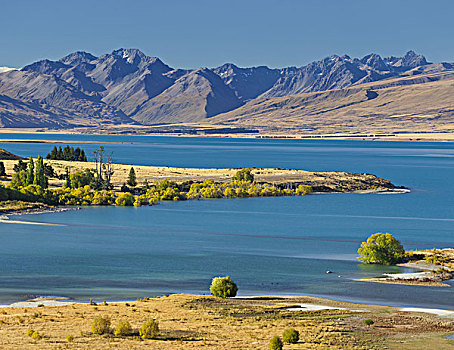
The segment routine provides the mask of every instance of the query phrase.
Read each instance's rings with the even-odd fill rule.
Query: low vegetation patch
[[[139,330],[139,334],[142,339],[152,339],[156,338],[159,334],[159,322],[154,319],[150,319],[145,322]]]
[[[93,334],[102,335],[110,332],[110,323],[111,323],[109,318],[105,317],[98,316],[93,320],[91,330]]]

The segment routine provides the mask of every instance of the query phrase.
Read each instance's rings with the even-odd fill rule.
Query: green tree
[[[135,187],[137,184],[135,171],[133,167],[131,167],[128,177],[127,184],[128,186]]]
[[[272,350],[281,350],[283,349],[283,345],[282,341],[279,336],[274,336],[271,340],[269,345],[269,349]]]
[[[87,158],[83,149],[80,152],[79,158],[78,160],[83,162],[87,162]]]
[[[57,151],[57,154],[55,159],[59,160],[63,160],[64,158],[63,151],[61,146],[60,145]]]
[[[86,170],[78,170],[70,174],[70,181],[72,188],[78,188],[83,187],[87,185],[91,185],[95,180],[94,174],[92,170],[88,169],[84,169]]]
[[[56,175],[53,168],[50,164],[44,164],[44,172],[45,176],[49,178],[50,177],[56,177]]]
[[[43,159],[39,154],[36,164],[36,169],[35,171],[33,184],[41,186],[42,188],[46,188],[47,186],[47,179],[45,175],[45,169],[43,161]]]
[[[34,162],[32,157],[30,157],[27,170],[26,185],[28,185],[33,184],[34,178]]]
[[[63,185],[67,188],[71,188],[71,171],[69,166],[67,167],[66,168],[65,181],[65,185]]]
[[[366,263],[389,265],[394,264],[400,261],[404,255],[405,251],[401,243],[390,234],[388,233],[375,233],[368,238],[366,242],[363,242],[358,250],[358,254],[360,255],[359,260]]]
[[[27,164],[21,160],[19,160],[17,164],[15,164],[13,168],[14,172],[18,172],[22,170],[26,171],[27,169]]]
[[[75,151],[74,152],[74,159],[75,161],[79,161],[81,151],[79,147],[76,147]]]
[[[50,159],[55,160],[59,158],[57,158],[58,156],[58,151],[56,146],[54,146],[50,154]]]
[[[213,278],[212,283],[210,289],[211,294],[216,297],[223,298],[233,297],[236,296],[238,289],[236,284],[231,280],[229,276],[225,276],[227,277],[217,277]]]
[[[6,176],[6,172],[4,164],[4,162],[0,162],[0,177]]]
[[[71,150],[69,145],[68,145],[63,148],[63,160],[70,161],[72,160],[71,155]]]
[[[243,168],[243,169],[237,171],[237,172],[234,177],[235,180],[252,182],[254,181],[254,177],[252,173],[251,174],[251,169],[247,168]]]
[[[26,184],[27,174],[25,170],[19,170],[19,171],[14,173],[12,176],[12,178],[11,185],[15,188],[26,186]]]

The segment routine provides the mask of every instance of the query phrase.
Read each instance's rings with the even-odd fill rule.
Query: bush
[[[299,332],[292,328],[288,329],[286,329],[283,334],[283,342],[291,344],[297,343],[299,339]]]
[[[370,319],[366,319],[365,318],[364,323],[366,326],[370,326],[374,324],[374,321]]]
[[[400,261],[405,256],[405,251],[401,243],[390,234],[388,233],[376,233],[369,237],[366,242],[363,242],[358,250],[360,256],[359,258],[362,262],[389,265],[394,264]]]
[[[30,328],[29,328],[26,333],[27,336],[31,337],[34,332],[34,330]]]
[[[140,335],[142,339],[152,339],[156,337],[159,333],[159,325],[157,321],[153,319],[149,319],[149,320],[145,322],[139,330],[139,335]]]
[[[251,174],[251,169],[247,168],[244,168],[238,171],[237,172],[234,177],[235,180],[242,181],[252,182],[254,181],[254,177],[252,173]]]
[[[109,328],[110,326],[110,319],[108,318],[104,318],[100,316],[98,316],[93,320],[92,327],[91,326],[92,333],[100,335],[107,333],[111,330]]]
[[[69,343],[73,342],[74,340],[74,336],[73,335],[69,335],[66,337],[66,341]]]
[[[39,333],[38,331],[34,331],[31,336],[31,338],[33,338],[35,340],[41,340],[42,338],[42,337]]]
[[[131,206],[134,204],[135,198],[131,193],[127,192],[123,193],[120,193],[118,197],[116,198],[115,203],[118,206]]]
[[[126,336],[131,334],[132,332],[132,328],[130,324],[127,320],[120,320],[116,327],[114,331],[114,335],[117,336]]]
[[[283,348],[283,344],[279,336],[274,336],[271,340],[269,345],[269,349],[272,350],[282,350]]]
[[[94,174],[92,170],[88,169],[84,169],[86,170],[78,170],[71,174],[70,177],[71,187],[74,188],[78,188],[91,185],[95,180]]]
[[[236,284],[231,280],[229,276],[225,276],[227,277],[217,277],[213,278],[212,283],[210,289],[211,294],[216,297],[222,298],[235,297],[237,293],[238,289]]]

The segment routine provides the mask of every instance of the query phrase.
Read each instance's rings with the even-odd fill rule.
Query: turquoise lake
[[[129,164],[192,167],[276,167],[312,170],[367,172],[389,179],[395,184],[410,187],[410,194],[319,194],[302,197],[208,200],[162,203],[156,206],[136,208],[95,207],[56,213],[16,216],[10,219],[58,224],[58,226],[0,223],[0,302],[5,303],[41,295],[66,296],[79,300],[121,300],[172,293],[207,293],[211,278],[220,275],[230,275],[239,285],[239,295],[274,294],[306,294],[363,302],[454,309],[454,293],[452,288],[387,285],[354,281],[354,279],[405,269],[357,264],[356,252],[361,242],[374,232],[390,232],[402,241],[406,249],[452,247],[454,243],[454,143],[430,143],[312,140],[279,140],[77,135],[2,134],[0,138],[66,140],[84,148],[88,154],[104,142],[124,142],[124,144],[103,144],[107,151],[113,151],[115,162]],[[54,144],[28,143],[2,143],[0,147],[23,156],[47,155]],[[99,144],[81,144],[80,141],[94,141]]]

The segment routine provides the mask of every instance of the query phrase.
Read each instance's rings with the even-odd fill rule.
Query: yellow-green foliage
[[[107,333],[110,331],[110,319],[99,316],[93,320],[92,327],[91,326],[92,333],[100,335]]]
[[[153,319],[149,319],[149,320],[145,322],[139,330],[139,333],[143,340],[144,339],[152,339],[156,337],[159,333],[159,325],[157,321]]]
[[[120,320],[116,327],[114,331],[114,335],[117,336],[126,336],[131,334],[132,332],[132,328],[130,324],[127,320]]]
[[[74,336],[73,335],[69,335],[66,337],[66,341],[69,343],[73,342],[74,340]]]
[[[274,336],[271,340],[269,345],[269,349],[272,350],[282,350],[283,346],[282,340],[281,340],[279,336]]]
[[[235,297],[237,293],[238,289],[238,288],[234,281],[231,280],[229,276],[225,276],[227,277],[216,277],[212,279],[212,283],[210,289],[211,294],[216,297],[223,298]]]
[[[127,192],[123,192],[125,193],[120,193],[116,199],[115,200],[115,205],[120,206],[131,206],[133,205],[135,201],[135,198],[131,193]]]
[[[405,254],[405,251],[400,242],[389,233],[375,233],[368,238],[366,242],[362,242],[361,246],[358,250],[358,254],[360,255],[359,260],[366,263],[389,265],[399,262]]]
[[[27,336],[31,337],[34,332],[34,330],[30,328],[29,328],[26,333]]]
[[[296,330],[292,328],[288,328],[290,329],[286,329],[283,333],[283,337],[282,338],[283,342],[291,344],[297,343],[299,339],[299,332]]]
[[[168,200],[174,200],[228,198],[236,198],[305,195],[312,192],[311,186],[300,185],[296,188],[283,188],[267,183],[258,183],[246,180],[234,180],[230,182],[220,183],[209,180],[188,184],[178,184],[173,181],[163,180],[154,182],[144,193],[135,196],[128,192],[117,192],[106,190],[94,190],[88,185],[76,188],[61,187],[49,189],[36,185],[4,187],[0,185],[0,200],[19,200],[31,202],[40,202],[52,205],[71,206],[111,205],[124,206],[133,206],[152,205],[159,201]]]
[[[37,331],[35,331],[31,334],[31,338],[35,340],[40,340],[42,339],[42,335]]]

